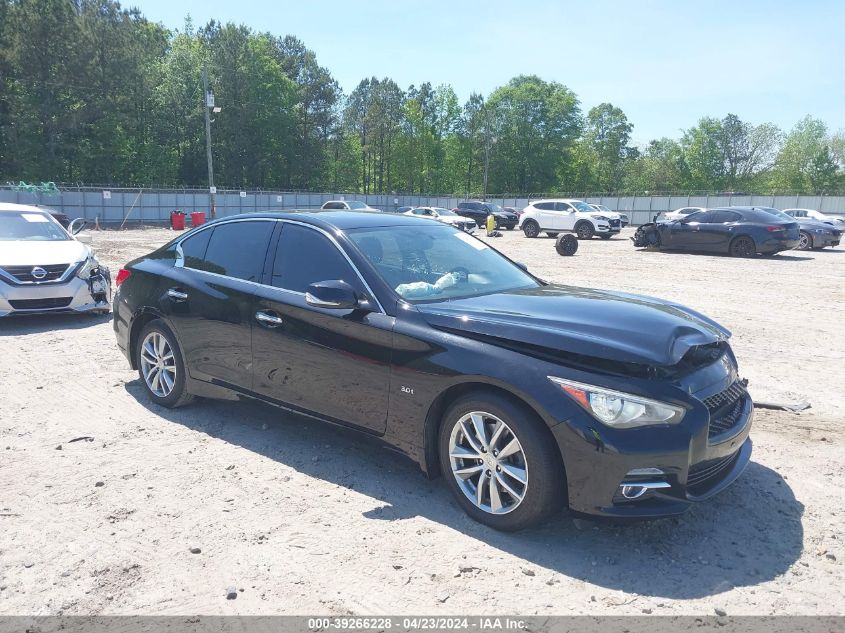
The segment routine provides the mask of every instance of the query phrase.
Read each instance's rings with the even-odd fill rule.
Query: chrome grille
[[[55,281],[61,278],[67,270],[70,264],[54,264],[50,265],[3,266],[2,270],[8,275],[15,278],[19,283],[39,283]],[[40,268],[47,274],[40,278],[33,275],[33,271]]]

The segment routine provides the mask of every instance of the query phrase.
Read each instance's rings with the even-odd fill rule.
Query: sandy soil
[[[676,300],[715,317],[732,330],[740,367],[757,399],[808,399],[814,408],[801,415],[759,410],[754,433],[755,455],[744,477],[728,491],[677,519],[626,526],[576,524],[564,513],[537,529],[513,535],[499,534],[472,522],[456,506],[442,482],[426,480],[410,462],[369,439],[256,404],[204,401],[174,412],[151,405],[115,345],[108,317],[49,317],[0,321],[0,614],[394,614],[398,613],[687,614],[845,614],[843,558],[845,463],[842,419],[845,345],[840,316],[845,297],[845,253],[826,251],[749,260],[636,251],[626,238],[583,243],[575,258],[558,257],[549,238],[532,240],[507,232],[495,245],[546,279],[655,295]],[[112,269],[170,239],[172,232],[157,229],[95,233],[95,247]],[[237,599],[225,598],[230,587],[237,589]]]

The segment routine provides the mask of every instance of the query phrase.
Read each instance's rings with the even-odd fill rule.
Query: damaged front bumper
[[[19,315],[54,313],[108,313],[111,308],[112,288],[109,268],[99,265],[90,271],[86,280],[74,274],[66,279],[56,282],[30,283],[15,283],[0,275],[0,317]]]

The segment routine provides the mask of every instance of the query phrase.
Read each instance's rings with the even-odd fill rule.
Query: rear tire
[[[592,238],[594,234],[594,229],[592,224],[585,221],[583,221],[575,226],[575,231],[578,237],[578,239],[587,240]]]
[[[522,229],[526,237],[531,238],[536,238],[540,232],[540,228],[538,223],[534,220],[527,220],[523,222]]]
[[[154,319],[145,325],[140,334],[135,352],[140,381],[148,397],[155,403],[168,408],[176,408],[190,403],[194,398],[186,389],[186,372],[182,354],[175,336],[168,326],[161,319]]]
[[[439,432],[438,450],[444,478],[458,503],[470,517],[497,530],[514,531],[536,525],[559,509],[564,502],[566,494],[565,475],[557,445],[541,420],[526,406],[499,394],[482,392],[469,394],[455,401],[444,415]],[[479,426],[484,434],[482,439]]]
[[[753,239],[747,236],[738,236],[731,241],[729,248],[730,256],[748,258],[756,256],[756,245]]]
[[[800,231],[799,244],[796,248],[796,250],[809,250],[813,248],[813,240],[811,235],[807,231]]]

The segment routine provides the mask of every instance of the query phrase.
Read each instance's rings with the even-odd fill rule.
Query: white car
[[[519,219],[519,227],[528,238],[535,238],[543,231],[553,238],[562,232],[574,232],[579,239],[589,239],[596,235],[606,240],[621,231],[621,220],[616,213],[599,213],[584,201],[573,199],[548,199],[533,201],[525,208]]]
[[[374,208],[363,202],[359,201],[354,201],[336,200],[334,201],[326,201],[321,207],[322,210],[340,210],[363,211],[370,211],[379,212],[382,210]]]
[[[816,210],[793,208],[791,209],[784,209],[783,212],[795,218],[808,218],[817,220],[824,223],[829,224],[841,230],[845,227],[845,219],[838,217],[825,214]]]
[[[706,210],[706,208],[700,207],[684,207],[672,211],[659,214],[659,218],[667,221],[672,220],[678,220],[697,212]]]
[[[72,233],[65,229],[45,210],[34,206],[0,203],[0,316],[63,312],[94,313],[108,313],[111,305],[111,280],[109,270],[99,263],[90,247],[79,240],[73,233],[79,233],[85,224],[78,220],[70,224]]]
[[[432,207],[417,207],[403,213],[406,215],[429,218],[453,226],[471,234],[475,232],[477,226],[474,220],[461,216],[446,208]]]
[[[610,218],[614,218],[618,217],[620,219],[622,228],[626,227],[629,223],[629,217],[624,213],[611,211],[607,206],[599,204],[593,204],[588,205],[594,209],[594,210],[603,214]]]

